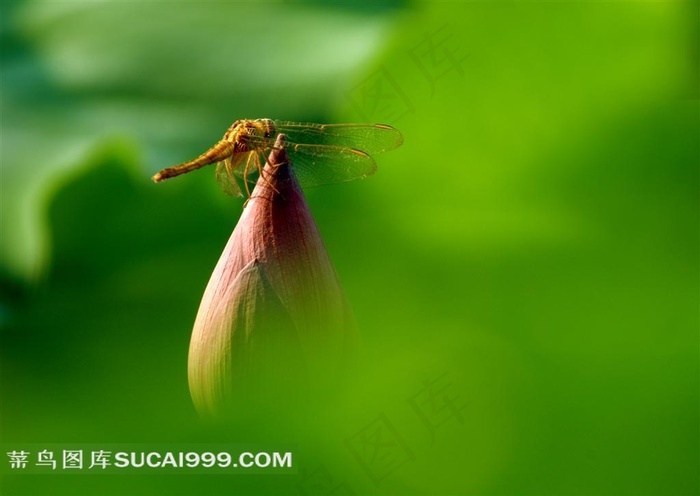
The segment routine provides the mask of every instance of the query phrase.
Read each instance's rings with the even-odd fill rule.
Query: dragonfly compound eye
[[[258,124],[258,130],[262,132],[263,137],[268,138],[273,137],[275,133],[275,129],[273,123],[270,119],[259,119],[256,121]]]

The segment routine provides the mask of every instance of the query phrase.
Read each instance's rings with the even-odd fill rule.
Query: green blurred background
[[[1,274],[2,452],[24,443],[142,443],[172,447],[199,442],[294,444],[297,475],[2,475],[2,495],[435,494],[526,495],[690,495],[699,493],[698,198],[698,3],[693,1],[573,2],[272,2],[34,2],[1,2],[2,92]],[[324,404],[301,397],[293,408],[256,413],[225,427],[200,423],[188,397],[186,363],[189,335],[203,289],[242,208],[242,201],[221,194],[207,169],[157,186],[148,179],[156,170],[196,156],[218,139],[234,119],[247,117],[319,122],[387,122],[404,132],[404,146],[378,158],[379,172],[368,180],[307,190],[307,196],[358,322],[365,352],[357,375]]]

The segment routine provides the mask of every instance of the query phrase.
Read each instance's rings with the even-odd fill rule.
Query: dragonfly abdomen
[[[224,160],[233,153],[238,151],[236,142],[225,140],[220,140],[217,144],[195,159],[191,161],[171,167],[162,170],[153,176],[153,180],[157,182],[196,170],[210,164]]]

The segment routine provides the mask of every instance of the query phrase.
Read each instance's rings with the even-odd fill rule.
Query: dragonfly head
[[[263,134],[266,139],[272,137],[276,134],[274,122],[270,119],[262,118],[255,121],[260,127],[259,128]]]

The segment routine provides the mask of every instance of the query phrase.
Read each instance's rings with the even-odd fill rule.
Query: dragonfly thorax
[[[236,148],[240,151],[245,151],[257,148],[261,142],[260,138],[272,138],[275,134],[275,129],[273,121],[269,119],[259,119],[255,120],[245,119],[235,121],[224,135],[223,140],[236,144]]]

